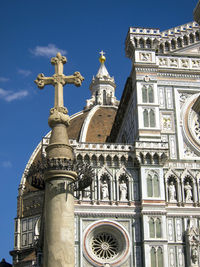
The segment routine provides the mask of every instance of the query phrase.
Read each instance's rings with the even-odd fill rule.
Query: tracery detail
[[[92,242],[92,248],[93,252],[98,258],[105,259],[111,259],[117,255],[119,250],[119,245],[117,240],[113,235],[109,233],[102,232],[93,237]]]

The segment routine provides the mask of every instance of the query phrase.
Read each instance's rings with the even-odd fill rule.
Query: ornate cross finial
[[[105,54],[105,52],[102,50],[102,51],[98,53],[102,56],[106,55]]]
[[[101,56],[100,56],[99,60],[101,64],[105,62],[106,58],[104,55],[106,53],[102,50],[103,51],[99,52]]]
[[[55,74],[51,77],[45,77],[42,73],[38,75],[36,80],[34,81],[41,90],[46,85],[52,84],[55,88],[55,98],[54,107],[57,108],[62,107],[64,106],[63,93],[63,86],[66,84],[73,84],[77,87],[81,85],[84,79],[81,75],[80,72],[76,72],[72,75],[66,77],[63,73],[63,66],[67,61],[66,57],[63,56],[59,53],[57,53],[56,57],[51,58],[51,64],[56,66],[55,67]]]

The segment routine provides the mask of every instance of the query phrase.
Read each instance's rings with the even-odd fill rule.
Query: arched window
[[[154,165],[155,164],[159,164],[159,157],[157,153],[155,155],[154,153],[153,160]]]
[[[157,174],[156,173],[154,174],[148,174],[147,177],[147,196],[150,197],[159,197],[160,195],[160,189],[159,178]]]
[[[185,35],[183,38],[184,45],[188,45],[188,37]]]
[[[148,153],[147,153],[145,158],[146,160],[146,164],[152,164],[152,158],[150,154]]]
[[[121,164],[124,165],[126,164],[126,159],[123,155],[121,158]]]
[[[161,221],[158,217],[156,220],[155,226],[156,224],[155,229],[156,227],[156,238],[161,238],[162,234],[161,236],[161,230],[162,232],[161,227]]]
[[[148,88],[148,97],[149,103],[153,103],[154,101],[154,94],[153,87],[151,84]]]
[[[151,175],[149,174],[148,173],[147,180],[147,191],[148,197],[153,197],[153,180]]]
[[[155,197],[159,197],[160,196],[160,192],[159,179],[157,174],[154,174],[153,181],[153,192],[154,190],[153,194]]]
[[[147,110],[146,108],[143,112],[143,115],[144,127],[152,127],[152,128],[156,126],[155,121],[155,113],[153,109]]]
[[[106,160],[107,166],[111,166],[111,157],[108,155],[106,158]]]
[[[177,39],[177,44],[178,48],[182,47],[182,39],[180,38]]]
[[[142,99],[143,103],[147,103],[148,99],[147,98],[147,86],[144,85],[142,88]]]
[[[139,46],[140,48],[144,48],[144,41],[145,40],[141,39],[139,41]]]
[[[97,166],[97,158],[94,154],[92,157],[92,164],[93,166]]]
[[[146,43],[146,47],[149,48],[151,48],[151,40],[149,39],[147,39]]]
[[[191,33],[189,37],[190,43],[194,43],[194,35],[192,34]]]
[[[138,46],[138,41],[135,37],[134,40],[136,49]]]
[[[149,116],[148,111],[146,108],[143,112],[144,128],[145,127],[149,127]]]
[[[166,42],[165,45],[165,50],[166,52],[170,50],[170,46],[168,42]]]
[[[84,161],[83,160],[81,155],[79,154],[77,157],[77,161],[80,162]]]
[[[157,263],[158,261],[157,267],[163,267],[164,266],[163,263],[163,252],[161,247],[160,246],[157,250]]]
[[[162,43],[159,48],[159,52],[162,53],[164,53],[164,48]]]
[[[161,247],[158,247],[157,249],[154,247],[152,247],[150,252],[151,262],[151,267],[162,267],[164,266],[163,255],[163,251]]]
[[[150,85],[149,86],[143,85],[142,90],[142,99],[143,103],[153,103],[154,101],[154,92],[153,87],[154,86]]]
[[[176,44],[175,40],[172,40],[171,43],[171,47],[172,49],[176,49]]]
[[[155,238],[155,223],[153,218],[150,218],[149,223],[149,230],[150,238]]]
[[[150,115],[150,127],[155,127],[155,115],[154,110],[151,109],[149,113]]]
[[[161,238],[162,236],[161,221],[161,219],[159,218],[150,218],[149,221],[149,234],[150,238]]]
[[[196,41],[199,41],[200,39],[200,37],[199,32],[196,32],[195,35]]]
[[[156,250],[153,246],[151,249],[150,255],[151,253],[151,267],[157,267],[156,264]]]
[[[117,156],[114,156],[113,161],[115,167],[119,166],[119,160]]]
[[[103,166],[104,164],[104,157],[101,155],[100,154],[99,160],[100,166]]]
[[[85,155],[84,159],[85,163],[90,164],[90,159],[88,155]]]
[[[103,105],[106,105],[107,104],[106,99],[106,90],[103,90]]]

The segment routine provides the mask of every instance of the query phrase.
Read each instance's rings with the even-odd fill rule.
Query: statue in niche
[[[83,199],[88,200],[91,198],[90,186],[86,188],[82,191]]]
[[[171,181],[168,187],[169,197],[169,201],[175,201],[176,199],[176,189],[174,184],[173,181]]]
[[[109,195],[108,184],[106,180],[104,180],[101,186],[102,200],[108,200],[109,199]]]
[[[188,183],[190,182],[186,182],[186,185],[184,186],[185,192],[185,200],[189,202],[193,201],[192,200],[192,188],[190,184]]]
[[[122,180],[119,186],[120,192],[120,201],[126,201],[127,199],[127,186],[124,180]]]
[[[191,251],[191,255],[192,261],[195,265],[196,264],[198,263],[198,254],[197,247],[193,246],[195,247],[192,247]]]

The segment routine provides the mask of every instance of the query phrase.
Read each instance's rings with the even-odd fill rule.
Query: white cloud
[[[18,69],[18,73],[26,77],[30,75],[32,72],[30,70]]]
[[[36,56],[39,56],[48,57],[55,56],[59,51],[62,55],[66,55],[67,53],[67,51],[62,49],[57,48],[55,44],[49,44],[46,46],[36,46],[33,50],[29,50]]]
[[[4,77],[0,77],[0,82],[5,82],[9,81],[9,78]]]
[[[14,92],[9,90],[5,90],[1,88],[0,89],[0,98],[8,102],[12,102],[10,101],[21,99],[27,96],[28,95],[28,91],[27,90],[23,90],[16,92]]]
[[[9,161],[3,161],[1,165],[3,166],[1,167],[7,168],[11,168],[12,167],[12,163]]]

